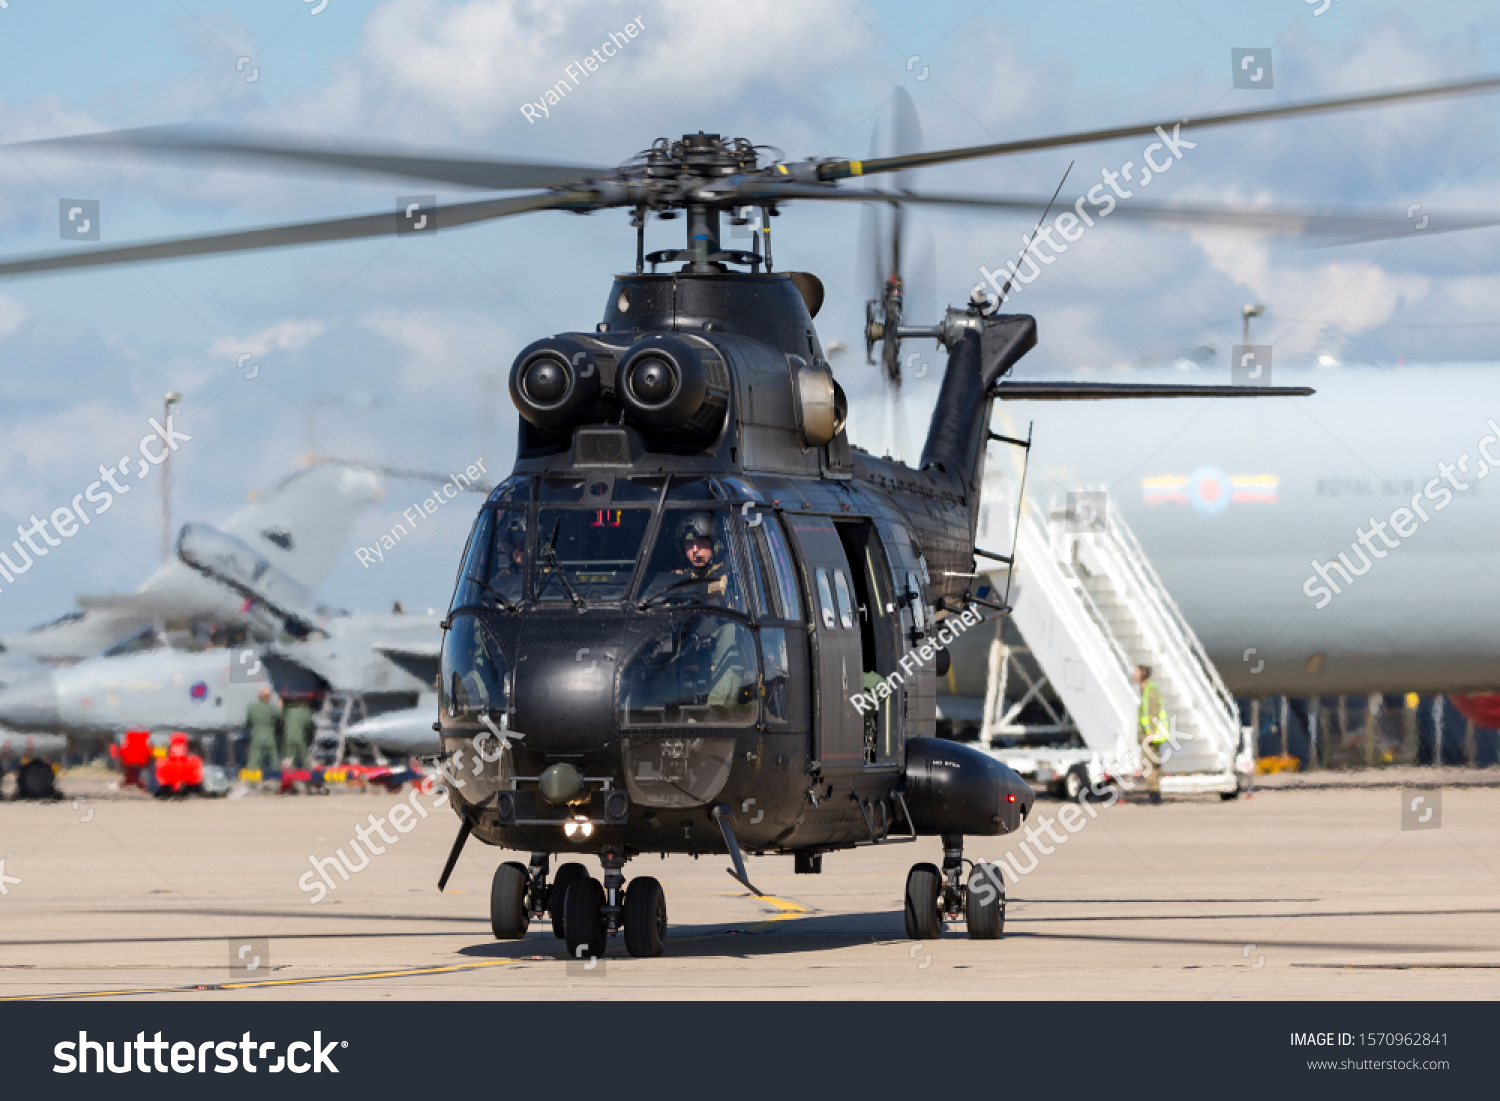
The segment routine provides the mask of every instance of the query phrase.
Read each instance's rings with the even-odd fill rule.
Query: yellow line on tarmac
[[[749,933],[762,932],[781,922],[795,919],[808,913],[808,908],[796,902],[762,894],[759,900],[773,906],[778,912],[774,915],[745,927],[745,931]]]
[[[467,971],[518,962],[514,959],[508,959],[404,970],[233,983],[119,990],[73,992],[0,997],[0,1002],[50,1000],[207,991],[236,990],[387,978],[419,976]]]
[[[430,975],[462,972],[514,963],[519,960],[507,959],[403,970],[217,984],[116,990],[70,992],[0,997],[0,1002],[58,1000],[177,993],[238,990]],[[777,909],[776,914],[743,927],[746,933],[763,932],[779,923],[798,918],[810,913],[806,905],[764,894],[759,899]]]

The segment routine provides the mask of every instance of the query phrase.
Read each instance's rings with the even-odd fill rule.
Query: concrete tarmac
[[[790,856],[749,860],[751,879],[771,897],[756,899],[725,874],[727,856],[635,858],[626,873],[655,875],[666,888],[671,928],[665,957],[633,960],[618,937],[594,968],[566,959],[562,944],[536,923],[522,942],[494,941],[487,920],[491,876],[501,859],[527,859],[470,842],[445,894],[434,886],[458,824],[446,806],[415,819],[368,864],[317,902],[299,884],[313,857],[328,857],[409,795],[243,796],[164,802],[107,791],[102,781],[78,777],[64,787],[93,794],[46,804],[0,803],[0,997],[245,1000],[318,999],[987,999],[1490,999],[1500,987],[1500,789],[1441,789],[1441,808],[1418,829],[1402,829],[1403,794],[1394,790],[1270,790],[1230,803],[1210,796],[1062,811],[1067,804],[1040,798],[1031,824],[1048,817],[1061,838],[970,839],[965,855],[990,861],[1012,852],[1024,875],[1007,874],[1008,911],[1001,941],[970,942],[960,921],[926,944],[905,939],[902,910],[904,878],[912,862],[941,860],[937,839],[826,855],[820,876],[794,876]],[[231,944],[260,937],[267,957],[254,971],[230,971]]]

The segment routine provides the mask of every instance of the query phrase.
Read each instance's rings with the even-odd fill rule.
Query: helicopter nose
[[[586,617],[549,622],[545,631],[534,631],[525,641],[514,677],[515,729],[525,734],[527,747],[546,754],[572,754],[598,749],[603,735],[614,728],[614,680],[620,649],[615,625]]]
[[[23,730],[56,730],[62,725],[57,699],[57,688],[52,674],[46,673],[18,682],[0,691],[0,725]]]

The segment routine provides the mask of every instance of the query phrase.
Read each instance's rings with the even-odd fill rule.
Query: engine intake
[[[719,350],[707,342],[666,334],[652,334],[631,345],[622,358],[616,376],[617,399],[635,425],[651,436],[705,443],[717,437],[723,425],[728,405],[729,375]]]
[[[510,390],[513,401],[522,416],[535,427],[550,434],[565,435],[579,424],[600,419],[603,383],[599,364],[593,351],[578,341],[563,337],[549,337],[530,344],[519,354],[513,365],[510,378]]]

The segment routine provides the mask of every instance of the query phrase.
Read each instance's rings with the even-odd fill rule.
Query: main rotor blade
[[[1003,400],[1080,400],[1203,397],[1228,397],[1235,398],[1281,396],[1310,396],[1316,391],[1308,387],[1261,387],[1226,385],[1094,383],[1090,382],[1021,382],[1001,382],[992,388],[992,395]]]
[[[1142,202],[1133,200],[1119,202],[1108,215],[1101,215],[1096,207],[1085,209],[1096,222],[1104,218],[1190,225],[1206,225],[1285,233],[1343,236],[1351,243],[1395,237],[1432,235],[1500,225],[1500,215],[1483,212],[1458,212],[1447,215],[1425,215],[1425,221],[1375,213],[1353,212],[1348,213],[1224,207],[1188,204],[1180,205]],[[979,209],[1002,210],[1028,214],[1044,212],[1049,202],[1046,198],[896,192],[811,185],[774,185],[781,199],[880,202],[896,205],[909,203]],[[1069,210],[1069,204],[1057,203],[1056,210]]]
[[[384,236],[397,233],[401,213],[391,212],[109,247],[42,254],[37,256],[0,261],[0,275],[22,275],[152,260],[188,257]],[[587,209],[589,196],[582,193],[549,193],[442,206],[435,213],[440,227],[448,228],[546,209]]]
[[[872,161],[830,161],[818,166],[818,179],[830,180],[904,170],[910,168],[1056,148],[1152,134],[1160,127],[1170,132],[1180,124],[1195,130],[1213,127],[1450,96],[1488,92],[1500,88],[1500,77],[1492,76],[1391,91],[1336,98],[1187,119],[1180,117],[1154,122],[978,146],[893,156]]]
[[[200,160],[231,160],[270,165],[290,165],[323,171],[373,174],[485,190],[510,190],[552,187],[608,174],[614,170],[600,167],[454,157],[330,141],[322,143],[291,136],[184,130],[173,126],[156,126],[17,143],[7,148],[86,152],[132,153]]]

